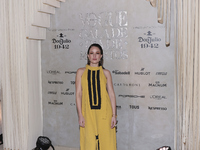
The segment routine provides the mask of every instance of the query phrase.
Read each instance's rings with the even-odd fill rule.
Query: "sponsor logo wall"
[[[156,9],[150,6],[148,2],[135,0],[131,1],[119,2],[112,0],[108,3],[104,0],[100,3],[96,0],[84,0],[84,5],[80,5],[78,1],[70,1],[62,4],[62,6],[51,19],[51,26],[47,31],[47,39],[42,42],[42,78],[43,100],[44,122],[44,134],[50,138],[55,145],[70,147],[79,147],[79,130],[78,119],[75,100],[75,78],[77,69],[86,65],[87,49],[90,44],[95,42],[101,44],[104,50],[104,67],[111,72],[117,103],[118,122],[117,129],[117,144],[118,150],[124,150],[155,149],[163,145],[168,145],[173,147],[174,115],[174,86],[173,76],[174,72],[173,65],[174,65],[173,40],[170,47],[165,48],[164,29],[164,25],[161,25],[156,22]],[[124,4],[129,3],[129,5]]]

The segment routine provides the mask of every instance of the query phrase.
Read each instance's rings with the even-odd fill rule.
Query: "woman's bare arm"
[[[116,115],[117,117],[116,110],[116,99],[114,90],[112,80],[111,74],[109,70],[104,69],[104,73],[107,79],[107,88],[111,103],[112,111],[112,116],[111,125],[111,129],[112,127],[113,129],[116,124]]]
[[[80,68],[77,70],[76,77],[75,85],[76,87],[76,104],[79,120],[79,124],[82,128],[83,127],[85,126],[85,122],[84,118],[82,114],[82,94],[81,79],[82,75],[84,71],[84,68]]]

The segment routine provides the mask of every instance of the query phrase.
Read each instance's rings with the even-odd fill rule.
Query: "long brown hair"
[[[99,66],[102,66],[103,68],[103,51],[102,47],[98,44],[96,43],[94,43],[90,45],[87,52],[88,55],[91,48],[91,47],[95,46],[93,47],[96,47],[100,49],[100,52],[102,56],[99,62]],[[90,62],[87,56],[87,64],[90,65]]]

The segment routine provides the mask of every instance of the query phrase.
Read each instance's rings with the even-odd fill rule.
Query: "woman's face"
[[[90,65],[94,64],[96,64],[94,65],[99,64],[100,59],[101,61],[102,55],[100,49],[98,47],[92,46],[89,51],[88,58],[90,62]]]

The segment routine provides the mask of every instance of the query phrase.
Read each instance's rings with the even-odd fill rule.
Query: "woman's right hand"
[[[83,115],[79,116],[79,126],[84,128],[85,126],[85,120],[83,116],[81,116]]]

